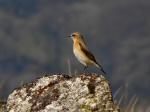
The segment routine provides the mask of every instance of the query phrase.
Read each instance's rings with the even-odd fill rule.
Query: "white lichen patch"
[[[55,75],[52,77],[53,76],[47,77],[43,77],[39,79],[38,80],[34,88],[32,88],[32,91],[34,91],[38,89],[48,85],[51,81],[53,81],[57,80],[57,75]]]
[[[62,106],[56,106],[54,102],[51,104],[46,106],[44,110],[38,111],[41,112],[58,112],[62,110]]]
[[[78,104],[81,105],[86,103],[86,98],[81,98],[78,100]]]
[[[32,97],[27,97],[26,100],[22,100],[26,98],[25,97],[20,97],[16,95],[15,96],[17,97],[15,97],[12,95],[10,95],[8,99],[7,108],[11,110],[8,112],[26,112],[30,110],[32,105],[33,104],[29,103],[29,101],[31,98]],[[23,96],[25,95],[23,95],[23,91],[21,91],[22,93],[18,93],[21,94]]]

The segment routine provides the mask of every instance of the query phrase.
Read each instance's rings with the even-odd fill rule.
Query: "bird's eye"
[[[74,34],[71,36],[76,36]]]

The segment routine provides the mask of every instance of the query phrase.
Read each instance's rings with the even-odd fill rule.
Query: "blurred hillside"
[[[98,61],[102,62],[104,67],[109,74],[109,77],[114,91],[122,85],[128,85],[127,89],[129,97],[135,94],[142,100],[149,101],[150,85],[150,71],[149,67],[150,63],[150,13],[149,15],[150,7],[150,0],[101,0],[97,1],[85,0],[79,1],[68,0],[62,1],[46,0],[40,1],[42,0],[0,0],[0,72],[0,96],[4,99],[6,99],[8,95],[14,88],[19,86],[23,83],[28,82],[38,77],[42,72],[51,73],[57,73],[61,72],[66,73],[68,72],[68,66],[66,66],[70,61],[72,73],[78,70],[79,73],[82,69],[81,66],[76,60],[72,52],[72,40],[65,37],[74,31],[78,31],[85,35],[87,43],[95,55]],[[94,72],[99,72],[94,67],[88,70]]]

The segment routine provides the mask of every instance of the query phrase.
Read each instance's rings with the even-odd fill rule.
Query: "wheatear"
[[[83,34],[82,36],[79,32],[75,32],[73,33],[68,37],[71,37],[73,40],[73,50],[74,54],[80,63],[84,65],[84,71],[87,67],[91,66],[95,66],[101,69],[101,70],[105,75],[106,73],[103,69],[103,67],[98,63],[93,55],[88,49],[84,40]]]

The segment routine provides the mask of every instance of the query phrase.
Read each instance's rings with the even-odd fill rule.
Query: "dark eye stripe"
[[[76,36],[74,34],[71,36]]]

